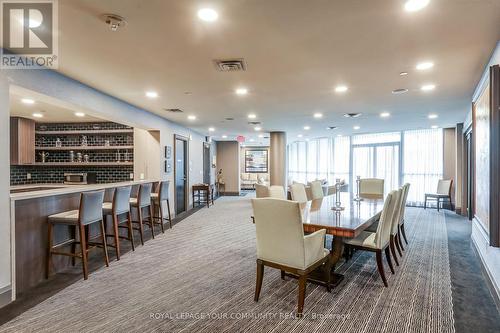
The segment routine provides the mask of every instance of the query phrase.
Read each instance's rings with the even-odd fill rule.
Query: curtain
[[[410,190],[408,196],[408,204],[420,206],[423,205],[425,192],[430,193],[436,192],[438,182],[443,176],[443,133],[442,129],[427,129],[423,130],[404,131],[404,139],[403,180],[404,183],[410,183]]]

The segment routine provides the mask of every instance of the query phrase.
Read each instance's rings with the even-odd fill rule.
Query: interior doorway
[[[211,169],[210,152],[210,143],[208,142],[204,142],[203,145],[203,183],[207,184],[211,184],[211,178],[210,173]]]
[[[174,166],[175,199],[175,208],[176,216],[184,212],[188,209],[188,161],[189,155],[188,148],[188,138],[178,135],[174,135],[174,157],[175,161]]]

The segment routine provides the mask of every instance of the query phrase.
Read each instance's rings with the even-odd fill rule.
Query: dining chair
[[[284,273],[288,272],[298,277],[299,290],[297,312],[301,316],[303,311],[307,277],[314,270],[322,266],[326,281],[327,291],[330,291],[330,274],[331,268],[329,250],[323,247],[326,230],[322,229],[306,236],[304,234],[300,206],[299,202],[270,198],[252,199],[253,212],[255,220],[257,248],[257,269],[255,294],[254,301],[258,301],[262,285],[264,272],[264,266],[280,269],[282,279],[286,278]]]
[[[277,199],[286,199],[285,190],[284,192],[284,187],[277,185],[273,185],[268,188],[269,193],[269,197]]]
[[[266,185],[259,184],[255,184],[256,196],[256,198],[262,198],[269,197],[269,187]]]
[[[436,193],[425,193],[424,208],[425,210],[427,207],[427,200],[437,200],[437,210],[440,211],[440,205],[444,200],[448,200],[448,201],[453,211],[453,206],[451,196],[451,192],[453,181],[452,179],[445,180],[441,179],[440,181],[439,179]]]
[[[311,191],[311,195],[312,199],[319,199],[324,197],[324,193],[322,185],[322,181],[318,180],[317,180],[309,183],[309,184]]]
[[[404,218],[406,206],[408,195],[410,189],[410,185],[409,183],[405,183],[403,187],[405,188],[404,199],[403,211],[401,215],[400,222],[399,221],[401,233],[403,237],[406,244],[408,244],[408,242],[405,231],[405,223],[404,225],[405,220]]]
[[[401,243],[400,236],[399,228],[399,224],[405,203],[404,200],[404,196],[406,188],[403,186],[397,191],[397,195],[395,211],[393,221],[391,226],[391,230],[389,242],[389,248],[392,255],[397,266],[399,266],[399,262],[396,253],[396,248],[402,258],[402,250],[404,250]]]
[[[359,188],[359,196],[363,198],[378,199],[384,199],[384,179],[370,178],[360,179]]]
[[[79,209],[59,213],[48,216],[48,246],[46,266],[46,278],[49,278],[51,272],[53,255],[58,255],[71,256],[73,266],[75,263],[74,258],[80,258],[82,261],[84,280],[88,280],[88,256],[89,250],[98,246],[103,248],[103,252],[106,266],[109,266],[109,261],[103,219],[102,208],[104,196],[104,189],[99,191],[87,192],[81,193]],[[59,244],[53,245],[53,241],[54,227],[57,225],[64,225],[72,227],[72,239]],[[102,242],[98,243],[90,241],[88,227],[93,224],[99,224],[100,235]],[[57,250],[61,247],[71,245],[71,252]],[[80,253],[76,252],[76,244],[80,244]],[[79,235],[79,242],[76,238],[77,231]]]
[[[301,203],[307,202],[308,200],[307,193],[306,195],[305,185],[301,183],[295,183],[290,186],[291,199],[294,201]]]
[[[398,191],[391,191],[386,197],[380,218],[380,222],[375,233],[371,232],[363,231],[355,238],[349,239],[345,239],[345,244],[352,248],[365,251],[375,252],[378,270],[385,287],[389,287],[385,275],[382,259],[382,252],[385,251],[386,259],[392,272],[394,272],[389,251],[389,245],[391,229],[398,200]]]
[[[138,227],[133,229],[139,231],[140,235],[141,245],[144,245],[144,224],[148,224],[151,230],[153,240],[155,235],[154,230],[153,213],[151,199],[152,183],[145,183],[140,185],[138,193],[137,198],[130,198],[130,204],[131,208],[136,208],[138,220],[131,222],[138,224]],[[146,212],[148,215],[143,214]]]

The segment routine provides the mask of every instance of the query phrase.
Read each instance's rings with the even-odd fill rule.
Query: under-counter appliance
[[[86,173],[64,173],[64,184],[73,185],[77,185],[88,184],[88,174]]]

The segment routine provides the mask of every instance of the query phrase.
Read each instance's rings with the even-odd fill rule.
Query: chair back
[[[151,205],[151,199],[152,183],[145,183],[140,185],[138,194],[137,198],[137,202],[139,207],[145,207]]]
[[[308,200],[305,188],[305,185],[300,183],[295,183],[290,186],[291,198],[293,199],[291,200],[301,203],[307,202]]]
[[[385,200],[378,227],[376,232],[375,239],[376,247],[380,249],[389,242],[393,218],[395,212],[396,204],[396,199],[397,191],[391,191],[387,196]]]
[[[438,183],[437,190],[437,194],[444,195],[450,195],[453,181],[454,180],[450,179],[448,180],[439,180]]]
[[[319,199],[324,197],[324,193],[322,185],[322,182],[319,180],[315,180],[317,181],[310,182],[309,184],[311,191],[311,195],[312,199]]]
[[[305,263],[304,236],[300,207],[298,202],[269,198],[252,199],[253,215],[255,220],[257,249],[257,257],[260,259],[293,267],[304,267]]]
[[[359,195],[360,197],[371,198],[378,198],[382,199],[384,196],[384,179],[368,178],[364,179],[360,179],[359,188]]]
[[[115,189],[114,193],[112,207],[114,216],[115,215],[117,215],[129,212],[130,210],[130,202],[131,186],[126,186],[122,187],[119,187]]]
[[[268,188],[269,193],[269,197],[277,199],[286,199],[285,190],[284,192],[284,187],[277,185],[273,185]]]
[[[158,195],[159,201],[160,202],[165,201],[169,199],[169,187],[170,181],[161,181],[159,185]]]
[[[405,188],[404,186],[397,190],[397,193],[395,197],[395,212],[394,212],[392,221],[391,226],[391,235],[395,236],[397,234],[399,225],[400,223],[402,213],[403,215],[404,207],[403,209],[404,202]]]
[[[403,194],[404,198],[403,199],[402,211],[400,217],[399,224],[402,224],[404,221],[405,212],[408,195],[410,189],[410,185],[409,183],[405,183],[403,186],[404,191]]]
[[[270,196],[269,191],[269,187],[265,185],[257,184],[255,184],[256,194],[256,198],[263,198],[268,197]]]
[[[79,215],[79,224],[86,225],[100,221],[103,219],[102,207],[104,199],[104,190],[98,190],[100,191],[84,192],[82,193],[80,198]]]

